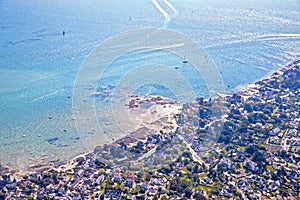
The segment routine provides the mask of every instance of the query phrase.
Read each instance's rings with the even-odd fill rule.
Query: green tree
[[[211,193],[215,195],[217,195],[221,192],[222,186],[220,183],[215,183],[217,184],[213,185]]]
[[[251,105],[251,104],[246,103],[244,106],[244,109],[249,113],[253,111],[253,109]]]
[[[256,146],[250,146],[246,148],[246,152],[251,155],[255,153],[257,151],[255,147]]]
[[[3,192],[0,192],[0,199],[3,200],[4,200],[6,196],[5,195]]]
[[[193,196],[194,199],[197,200],[206,200],[206,197],[199,193],[195,193]]]
[[[193,168],[193,172],[196,173],[200,172],[199,171],[199,165],[197,164],[195,164]]]
[[[186,158],[184,161],[184,166],[188,165],[190,161],[190,160]]]
[[[183,156],[191,159],[192,158],[192,154],[188,151],[186,151],[181,155]]]
[[[187,187],[184,191],[184,193],[186,197],[190,198],[192,194],[192,189],[189,187]]]
[[[252,160],[256,162],[256,161],[259,162],[265,162],[265,159],[262,153],[257,151],[257,152],[254,153]]]

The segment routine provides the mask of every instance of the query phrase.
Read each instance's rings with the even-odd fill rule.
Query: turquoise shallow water
[[[184,34],[198,42],[208,53],[220,72],[227,90],[233,90],[238,86],[251,83],[278,69],[287,63],[300,58],[300,3],[296,0],[268,2],[264,1],[255,4],[251,1],[246,1],[242,4],[237,1],[228,2],[218,1],[169,0],[174,10],[162,2],[158,1],[163,9],[169,14],[169,22],[155,6],[151,0],[105,1],[88,0],[83,3],[79,1],[40,1],[36,0],[22,1],[14,1],[2,0],[0,4],[0,104],[0,162],[14,169],[22,169],[38,162],[44,162],[57,159],[66,159],[87,151],[86,146],[81,143],[72,118],[72,97],[73,87],[79,67],[91,51],[103,41],[111,36],[134,28],[149,27],[163,27],[172,29]],[[131,61],[139,57],[140,66],[154,60],[158,63],[174,67],[181,59],[163,52],[157,52],[130,54],[119,58],[112,67],[121,67],[130,69],[136,63]],[[199,79],[199,95],[205,95],[207,90],[203,81]],[[120,76],[106,76],[106,84],[116,81]],[[158,94],[163,93],[156,88],[150,90],[142,89],[144,93]],[[193,77],[194,72],[178,71],[189,76],[191,81],[198,79]],[[52,145],[47,140],[53,138],[59,138]],[[65,36],[61,35],[63,31],[67,32]],[[101,107],[101,100],[96,107]]]

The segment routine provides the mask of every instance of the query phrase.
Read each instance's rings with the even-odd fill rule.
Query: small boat
[[[184,59],[183,58],[182,63],[188,63],[188,60]]]

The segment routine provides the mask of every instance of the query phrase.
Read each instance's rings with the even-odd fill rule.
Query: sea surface
[[[251,1],[193,0],[89,0],[85,1],[73,0],[56,0],[48,1],[28,0],[24,1],[8,0],[0,0],[0,159],[0,163],[14,170],[24,170],[33,165],[46,163],[55,160],[65,160],[90,150],[94,147],[82,142],[82,135],[77,132],[73,116],[72,103],[74,86],[80,67],[93,49],[112,36],[134,29],[146,27],[164,28],[173,30],[183,34],[199,43],[208,54],[221,74],[224,86],[227,92],[231,92],[243,86],[254,82],[268,75],[288,63],[300,58],[300,0]],[[178,68],[178,73],[184,74],[195,85],[197,96],[208,96],[207,88],[203,79],[195,77],[193,71],[185,70],[182,66],[181,58],[168,52],[156,50],[147,52],[137,52],[120,56],[110,67],[114,73],[109,73],[103,80],[99,81],[98,90],[102,94],[95,97],[96,112],[100,121],[105,119],[105,106],[111,104],[107,98],[125,72],[137,64],[143,66],[154,61],[158,64]],[[139,88],[139,92],[145,95],[162,95],[172,98],[172,92],[162,85],[152,85]],[[108,127],[106,131],[110,131],[109,118]],[[96,138],[91,132],[91,137]]]

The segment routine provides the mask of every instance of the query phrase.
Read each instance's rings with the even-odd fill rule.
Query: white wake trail
[[[256,41],[277,41],[291,39],[300,39],[300,34],[264,34],[266,35],[262,35],[250,38],[238,40],[233,41],[220,44],[205,46],[205,48],[213,48],[226,45],[230,45],[235,44],[244,43]]]
[[[171,3],[167,0],[163,0],[163,2],[171,8],[175,16],[178,15],[178,12]]]
[[[157,1],[158,0],[152,0],[153,3],[158,10],[162,13],[165,18],[164,25],[165,27],[170,21],[170,15],[161,7]]]

